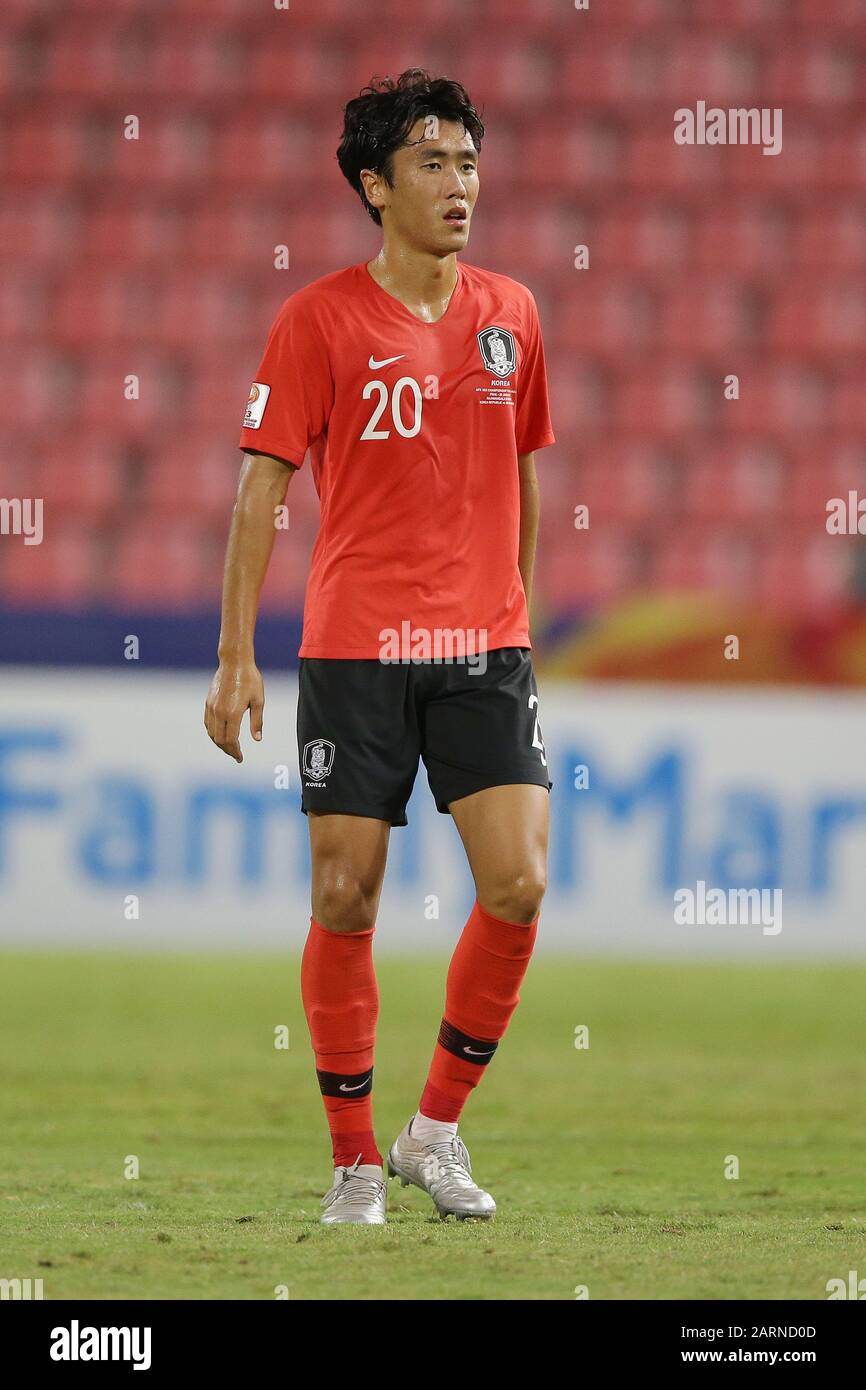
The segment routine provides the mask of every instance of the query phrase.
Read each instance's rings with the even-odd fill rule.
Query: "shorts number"
[[[404,376],[394,384],[391,395],[391,413],[394,426],[398,433],[405,438],[412,438],[420,432],[422,417],[422,397],[419,385],[412,377]],[[388,386],[380,380],[371,380],[364,386],[363,399],[369,399],[377,390],[379,394],[379,401],[361,436],[361,440],[386,439],[390,437],[390,430],[378,430],[376,427],[388,403]],[[414,420],[409,428],[404,424],[401,411],[401,400],[405,388],[409,388],[414,404]]]
[[[532,745],[535,748],[539,749],[541,762],[546,768],[547,764],[544,746],[539,726],[537,713],[535,717]],[[534,694],[529,697],[528,704],[530,710],[536,709],[538,705],[538,696]]]

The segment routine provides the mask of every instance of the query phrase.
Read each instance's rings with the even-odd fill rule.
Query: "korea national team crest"
[[[304,748],[302,765],[304,775],[311,778],[317,783],[322,781],[329,773],[333,764],[335,749],[334,743],[325,739],[317,739],[307,743]]]
[[[496,326],[491,326],[479,332],[477,337],[484,365],[490,371],[501,377],[511,376],[516,367],[516,350],[513,335],[508,331]]]

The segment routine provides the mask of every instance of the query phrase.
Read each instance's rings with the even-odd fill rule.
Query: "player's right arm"
[[[211,740],[238,763],[244,761],[239,742],[241,720],[249,708],[251,734],[257,741],[261,739],[264,701],[263,679],[255,663],[254,638],[259,598],[274,543],[278,507],[282,506],[295,465],[272,456],[247,451],[244,456],[226,551],[222,598],[222,617],[218,651],[219,663],[206,702],[204,722]]]

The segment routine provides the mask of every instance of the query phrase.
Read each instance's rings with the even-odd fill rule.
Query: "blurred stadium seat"
[[[696,0],[687,13],[667,0],[627,0],[579,14],[562,2],[432,0],[410,12],[395,0],[389,68],[442,62],[469,87],[487,123],[479,210],[467,259],[525,280],[542,310],[557,445],[539,464],[545,506],[554,509],[549,550],[540,553],[537,590],[546,615],[603,605],[649,583],[662,589],[732,590],[783,610],[844,597],[853,572],[852,545],[829,547],[819,529],[828,497],[865,482],[866,396],[861,385],[866,331],[866,123],[862,101],[863,9],[856,0]],[[0,73],[5,93],[0,235],[3,408],[63,542],[50,558],[3,570],[4,603],[56,607],[103,594],[108,550],[116,599],[157,606],[218,601],[219,560],[241,460],[235,446],[246,393],[270,324],[285,296],[311,279],[375,252],[376,232],[335,166],[342,103],[382,68],[380,40],[369,35],[361,8],[326,0],[250,23],[247,0],[184,0],[143,10],[136,0],[71,0],[55,24],[56,6],[36,0],[9,0],[0,19]],[[672,110],[700,94],[717,103],[784,106],[784,157],[765,157],[753,147],[681,147],[672,140]],[[292,491],[292,532],[277,545],[265,603],[300,603],[317,517],[308,469]],[[447,61],[441,35],[460,25],[460,62]],[[575,504],[590,506],[591,531],[569,534]],[[573,269],[574,247],[590,246],[589,269]],[[139,139],[125,139],[124,117],[138,114]],[[740,377],[739,399],[724,399],[727,375]],[[290,252],[289,270],[274,268],[281,245]]]

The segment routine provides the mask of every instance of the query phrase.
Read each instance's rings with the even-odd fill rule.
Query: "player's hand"
[[[250,730],[254,739],[260,742],[262,735],[264,699],[263,677],[253,661],[234,663],[221,662],[212,682],[206,703],[204,721],[208,734],[217,746],[239,763],[244,762],[239,740],[241,723],[246,710],[250,709]]]

